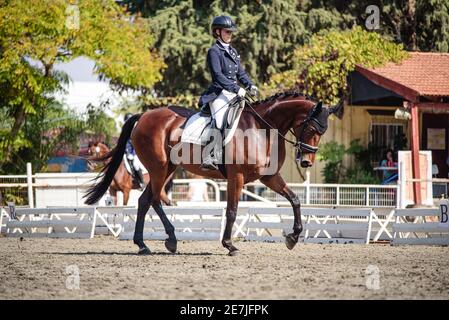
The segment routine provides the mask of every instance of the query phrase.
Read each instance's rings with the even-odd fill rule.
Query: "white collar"
[[[218,40],[222,46],[226,49],[229,49],[230,44],[228,43],[223,42],[219,37]]]

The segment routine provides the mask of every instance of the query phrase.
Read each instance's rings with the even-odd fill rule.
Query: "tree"
[[[207,50],[214,41],[209,35],[209,25],[214,15],[229,14],[237,23],[239,30],[235,35],[233,43],[241,55],[246,69],[254,81],[259,84],[267,82],[275,75],[293,68],[292,52],[298,47],[308,43],[313,35],[317,33],[350,29],[356,25],[364,27],[369,14],[365,11],[369,5],[376,5],[379,9],[380,28],[375,31],[385,38],[398,44],[402,43],[407,50],[434,51],[448,52],[449,34],[449,4],[447,0],[371,0],[351,1],[329,0],[229,0],[222,1],[214,0],[195,1],[191,0],[125,0],[129,12],[141,14],[151,21],[150,27],[156,38],[155,45],[167,64],[164,74],[164,79],[155,86],[159,96],[174,96],[180,94],[200,95],[210,82],[209,73],[206,68],[205,59]]]
[[[329,104],[336,104],[344,95],[347,88],[346,80],[349,73],[354,70],[356,65],[359,64],[369,67],[379,66],[391,61],[398,62],[407,56],[401,45],[397,45],[386,40],[377,33],[365,31],[361,27],[356,27],[351,30],[343,31],[333,31],[326,34],[313,36],[308,44],[296,49],[292,58],[292,69],[273,76],[271,82],[266,86],[267,91],[281,88],[297,86],[303,92]]]
[[[102,79],[109,78],[112,86],[119,90],[130,89],[150,90],[157,81],[161,80],[164,63],[152,48],[154,40],[148,30],[148,21],[137,17],[132,17],[112,0],[97,1],[93,0],[84,0],[73,6],[64,0],[0,0],[0,112],[7,117],[8,121],[3,121],[0,133],[0,161],[14,163],[13,158],[16,153],[25,148],[29,148],[31,144],[25,137],[23,130],[24,125],[30,116],[40,116],[54,102],[52,97],[55,92],[63,89],[62,84],[68,80],[65,75],[54,70],[54,64],[58,62],[66,62],[79,56],[86,56],[96,61],[96,71]]]
[[[204,1],[182,0],[177,1],[169,0],[129,0],[125,2],[129,11],[133,13],[137,12],[150,19],[151,32],[156,36],[155,45],[167,64],[163,79],[155,87],[159,95],[172,96],[180,94],[200,95],[207,87],[211,80],[206,65],[206,56],[208,48],[213,44],[214,40],[210,34],[210,24],[214,16],[225,14],[231,16],[236,22],[239,30],[234,37],[233,44],[241,56],[246,70],[256,83],[266,82],[275,73],[291,68],[289,56],[295,47],[306,42],[312,34],[324,29],[338,29],[350,27],[354,24],[354,18],[347,14],[340,14],[336,8],[324,9],[310,1],[284,0],[259,1],[239,0],[208,0]]]

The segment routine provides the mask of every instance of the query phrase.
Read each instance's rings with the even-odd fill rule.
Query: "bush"
[[[322,171],[325,183],[337,183],[362,184],[379,184],[380,182],[376,175],[374,173],[370,162],[372,150],[370,147],[366,148],[360,145],[360,141],[358,139],[351,141],[349,148],[346,149],[344,145],[333,141],[323,145],[317,155],[318,159],[326,162],[326,163]],[[345,154],[349,155],[354,157],[354,163],[349,168],[345,168],[342,164],[343,158]]]

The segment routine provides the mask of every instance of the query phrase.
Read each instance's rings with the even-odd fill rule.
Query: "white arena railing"
[[[6,175],[0,176],[0,203],[13,202],[17,205],[25,205],[31,207],[59,206],[64,205],[83,206],[83,194],[97,173],[42,173],[32,174],[30,165],[27,165],[27,175]],[[397,185],[369,185],[335,184],[319,184],[309,183],[310,179],[303,183],[287,183],[299,197],[303,205],[309,206],[350,207],[397,208],[399,202]],[[249,201],[265,203],[274,203],[281,206],[290,205],[285,199],[258,181],[245,185],[242,196],[241,201]],[[209,202],[221,202],[226,201],[226,181],[217,181],[209,179],[200,179],[208,185]],[[174,202],[188,202],[188,194],[190,179],[175,179],[173,187],[169,195]],[[136,205],[140,190],[134,190],[131,198],[130,205]],[[105,205],[105,197],[104,197],[98,205]]]

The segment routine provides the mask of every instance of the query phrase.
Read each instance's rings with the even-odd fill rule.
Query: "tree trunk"
[[[7,162],[11,161],[11,157],[13,149],[13,145],[12,142],[14,138],[18,135],[21,128],[25,121],[25,115],[26,117],[25,108],[21,105],[19,106],[18,106],[14,115],[14,123],[10,132],[10,136],[8,140],[9,140],[7,144],[5,158],[5,162]]]

